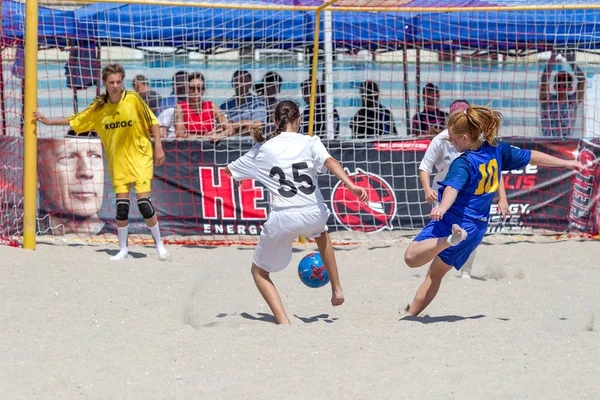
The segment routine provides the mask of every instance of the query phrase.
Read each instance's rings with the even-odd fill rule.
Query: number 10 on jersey
[[[496,192],[498,188],[499,182],[499,172],[498,163],[496,159],[492,159],[486,164],[479,164],[479,170],[482,176],[477,189],[474,194],[479,195],[486,193]]]

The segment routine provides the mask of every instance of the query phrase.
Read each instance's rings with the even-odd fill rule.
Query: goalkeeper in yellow
[[[67,118],[49,120],[38,112],[33,113],[36,120],[47,125],[70,125],[73,130],[78,133],[95,130],[101,139],[106,155],[109,173],[116,196],[116,219],[120,250],[111,260],[121,260],[128,257],[128,217],[130,206],[129,192],[133,183],[137,196],[138,207],[153,236],[159,258],[166,259],[169,255],[162,241],[156,213],[150,199],[154,165],[152,145],[149,134],[150,130],[155,140],[154,161],[158,167],[164,163],[165,157],[162,147],[158,122],[154,114],[138,94],[124,89],[123,82],[125,75],[124,68],[118,64],[109,64],[102,71],[102,79],[107,92],[97,99],[84,111]]]

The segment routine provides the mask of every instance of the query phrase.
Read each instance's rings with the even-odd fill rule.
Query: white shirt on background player
[[[174,121],[175,109],[174,107],[170,108],[165,108],[157,117],[159,122],[159,126],[167,128],[167,132],[166,137],[171,138],[176,137]]]
[[[461,155],[449,141],[449,133],[447,129],[438,134],[432,139],[420,164],[419,169],[428,172],[431,176],[433,173],[434,166],[437,172],[434,176],[432,188],[436,193],[440,186],[438,182],[443,181],[448,171],[451,164],[457,157]]]
[[[261,144],[257,144],[243,156],[228,165],[233,178],[237,181],[245,179],[256,179],[266,187],[271,194],[271,209],[275,211],[290,208],[301,208],[314,205],[324,204],[323,197],[318,187],[317,174],[326,172],[325,161],[331,157],[327,150],[317,136],[302,135],[295,132],[283,132],[275,137]],[[292,194],[295,188],[296,194]]]

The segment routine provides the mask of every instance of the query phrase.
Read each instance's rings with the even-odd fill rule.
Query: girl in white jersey
[[[439,182],[443,181],[451,164],[456,158],[462,154],[449,142],[449,133],[446,128],[432,139],[422,160],[419,167],[419,175],[423,188],[426,200],[435,205],[438,200],[438,196]],[[504,218],[508,214],[508,204],[505,190],[502,178],[499,182],[498,195],[498,206]],[[473,251],[463,267],[460,270],[462,278],[470,279],[476,251]],[[450,107],[450,114],[457,110],[464,111],[471,105],[465,100],[455,100]],[[434,166],[437,172],[434,176],[433,186],[430,185],[430,177],[433,173]]]
[[[253,136],[258,143],[247,153],[227,166],[226,172],[236,180],[255,179],[262,183],[271,193],[271,212],[265,224],[255,251],[251,270],[256,286],[273,313],[277,324],[290,324],[280,297],[270,277],[270,273],[283,270],[292,259],[292,242],[299,236],[314,237],[331,282],[332,296],[331,302],[333,306],[341,305],[344,301],[333,248],[328,233],[327,221],[330,213],[325,204],[317,183],[317,172],[324,172],[328,169],[340,179],[354,195],[364,202],[368,199],[366,190],[353,184],[337,160],[331,157],[318,137],[301,135],[297,133],[300,123],[299,107],[295,102],[286,100],[279,103],[275,109],[274,118],[278,128],[265,138],[260,131],[253,132]]]

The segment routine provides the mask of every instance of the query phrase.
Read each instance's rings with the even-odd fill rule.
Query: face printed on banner
[[[97,214],[103,202],[104,182],[104,168],[102,146],[99,139],[67,138],[49,140],[40,142],[39,159],[39,177],[40,189],[44,196],[46,203],[44,207],[47,211],[73,215],[79,217],[90,217]]]

